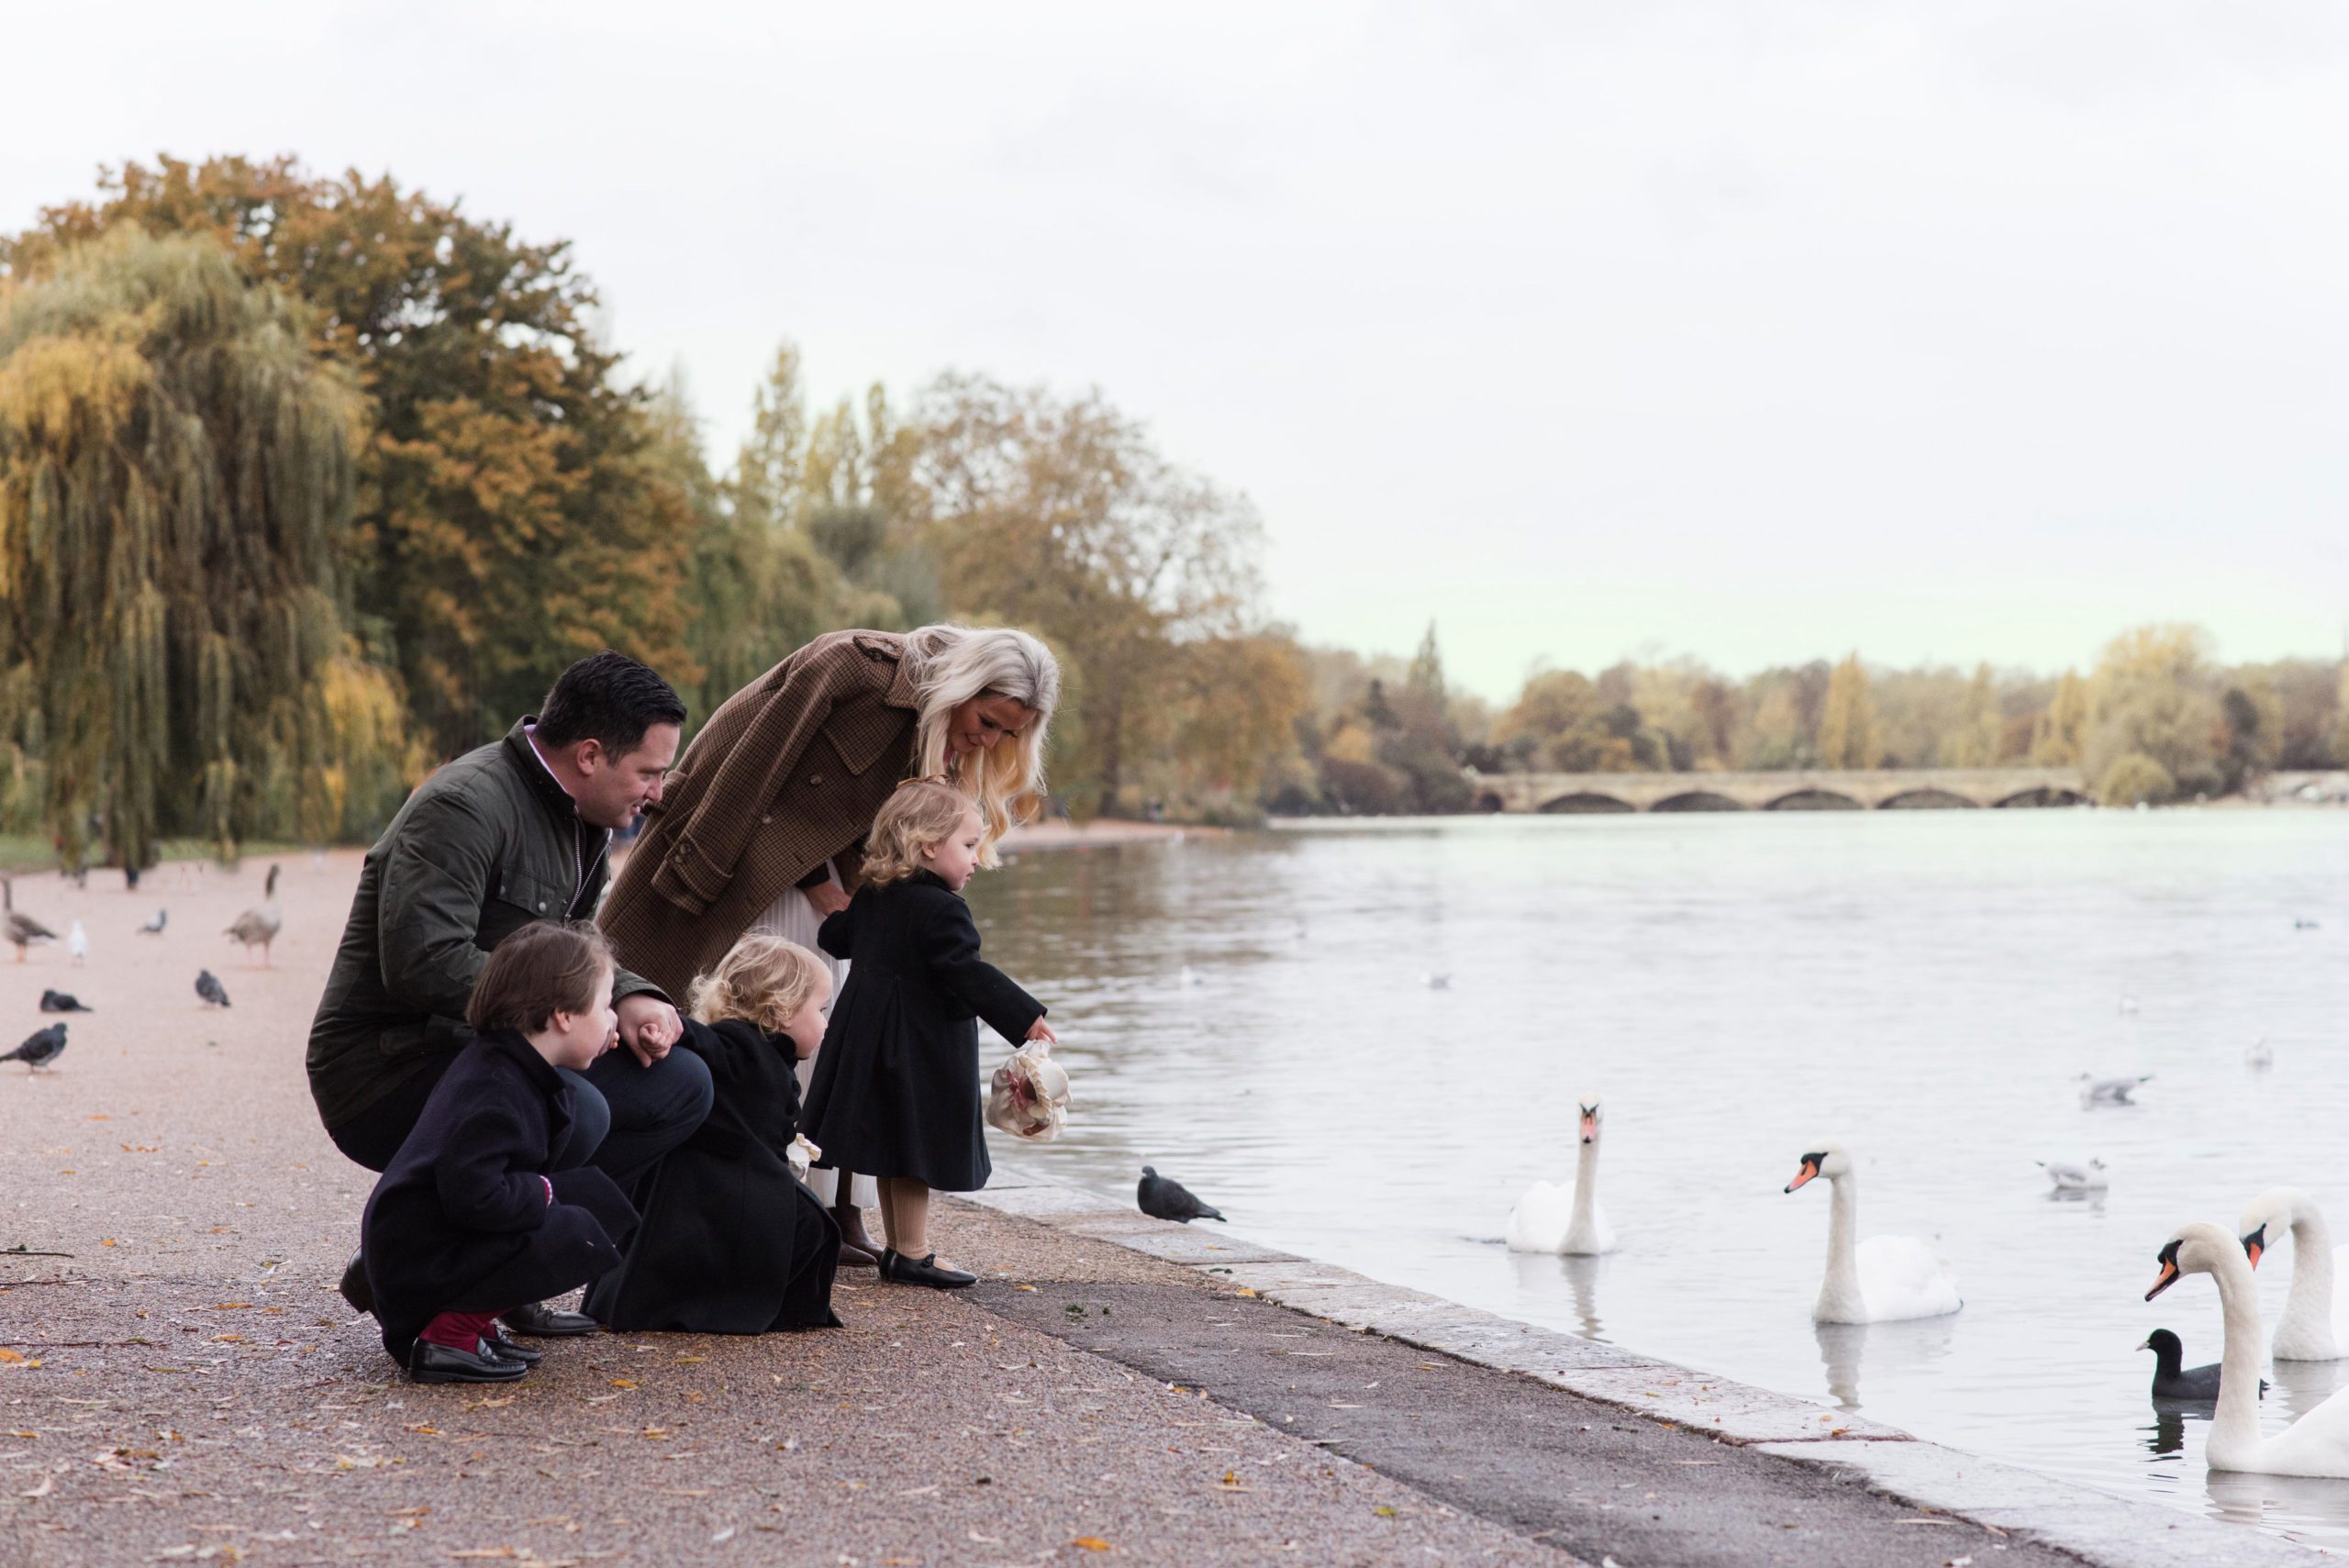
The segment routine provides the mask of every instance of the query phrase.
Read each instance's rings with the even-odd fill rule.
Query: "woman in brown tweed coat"
[[[855,886],[861,843],[878,808],[904,778],[946,776],[974,799],[983,823],[985,865],[1020,806],[1041,795],[1043,742],[1061,688],[1059,666],[1040,639],[1016,629],[931,625],[905,634],[849,629],[819,636],[721,705],[697,733],[669,779],[599,917],[626,968],[680,996],[754,925],[788,934],[845,907]],[[835,1206],[851,1245],[871,1253],[843,1172]]]

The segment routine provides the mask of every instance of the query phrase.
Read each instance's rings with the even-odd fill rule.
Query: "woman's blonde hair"
[[[695,979],[690,989],[690,1012],[700,1022],[714,1024],[729,1019],[742,1019],[769,1033],[781,1033],[790,1018],[829,981],[829,972],[819,957],[806,949],[770,934],[751,933],[739,940],[710,972]]]
[[[996,865],[996,843],[1016,821],[1029,818],[1040,804],[1045,788],[1044,749],[1050,722],[1061,696],[1062,673],[1052,652],[1034,635],[1010,628],[976,628],[940,622],[905,634],[906,653],[919,699],[915,751],[918,778],[951,778],[979,812],[982,830],[980,865]],[[1009,697],[1032,713],[1033,719],[1008,741],[948,761],[948,728],[954,708],[982,696]]]
[[[979,813],[978,806],[958,787],[938,779],[918,779],[902,784],[880,809],[868,834],[861,874],[864,884],[878,887],[903,880],[924,869],[920,856],[952,836],[966,817]]]

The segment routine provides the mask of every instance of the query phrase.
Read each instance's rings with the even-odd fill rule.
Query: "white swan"
[[[2210,1273],[2217,1284],[2222,1306],[2224,1336],[2218,1397],[2205,1446],[2206,1461],[2212,1470],[2311,1477],[2349,1478],[2349,1388],[2336,1392],[2273,1439],[2261,1436],[2258,1410],[2259,1366],[2263,1334],[2253,1268],[2238,1240],[2216,1225],[2196,1222],[2176,1230],[2159,1252],[2160,1273],[2145,1299],[2151,1300],[2186,1273]]]
[[[1600,1097],[1592,1094],[1578,1096],[1578,1156],[1576,1179],[1571,1187],[1562,1187],[1542,1180],[1533,1184],[1512,1207],[1505,1238],[1509,1251],[1572,1255],[1596,1255],[1613,1251],[1619,1243],[1596,1198],[1596,1177],[1601,1123]]]
[[[2288,1232],[2292,1241],[2292,1276],[2284,1311],[2273,1337],[2272,1354],[2278,1361],[2333,1361],[2349,1353],[2349,1321],[2333,1292],[2336,1268],[2349,1268],[2349,1248],[2334,1248],[2321,1211],[2306,1193],[2291,1187],[2277,1187],[2256,1196],[2240,1217],[2236,1229],[2252,1267]]]
[[[1789,1194],[1817,1177],[1825,1177],[1831,1184],[1831,1224],[1826,1271],[1813,1311],[1814,1321],[1825,1323],[1862,1323],[1932,1318],[1956,1312],[1964,1306],[1954,1272],[1925,1242],[1910,1237],[1879,1236],[1856,1243],[1856,1178],[1846,1149],[1826,1140],[1801,1155],[1798,1173],[1785,1188]]]

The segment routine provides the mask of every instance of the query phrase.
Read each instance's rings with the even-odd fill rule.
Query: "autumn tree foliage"
[[[130,866],[148,863],[159,835],[196,835],[228,845],[259,828],[322,839],[343,830],[357,795],[371,815],[410,759],[392,684],[361,659],[349,631],[345,580],[363,406],[352,376],[311,350],[312,314],[276,285],[252,279],[220,241],[203,233],[153,239],[128,228],[57,252],[34,279],[0,285],[0,721],[39,758],[41,808],[68,862],[80,862],[94,820],[106,853]]]

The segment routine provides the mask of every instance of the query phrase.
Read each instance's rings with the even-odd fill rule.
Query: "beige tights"
[[[882,1177],[876,1180],[887,1247],[904,1257],[918,1261],[930,1255],[930,1249],[927,1240],[927,1219],[930,1190],[925,1183],[913,1178]]]

